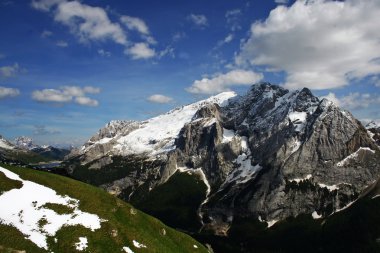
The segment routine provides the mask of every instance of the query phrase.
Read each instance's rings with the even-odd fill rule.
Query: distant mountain
[[[32,138],[25,136],[19,136],[21,137],[16,137],[14,141],[15,146],[20,147],[18,148],[30,150],[40,146],[34,144]]]
[[[14,142],[15,146],[21,149],[28,150],[33,152],[47,159],[48,160],[57,160],[59,161],[64,159],[64,157],[70,153],[70,150],[61,148],[59,148],[47,145],[41,146],[37,145],[34,143],[32,138],[24,136],[20,136],[20,137],[15,138]]]
[[[380,145],[380,125],[373,121],[371,121],[365,126],[368,131],[369,134],[372,139],[376,142],[379,147]]]
[[[69,173],[75,178],[102,187],[111,193],[132,203],[141,209],[176,227],[190,231],[229,236],[230,230],[241,221],[254,221],[257,226],[271,227],[278,222],[302,215],[312,218],[325,218],[349,205],[358,198],[362,191],[380,177],[380,151],[375,139],[351,113],[340,108],[330,101],[316,97],[307,89],[292,91],[267,83],[261,83],[252,86],[246,95],[238,96],[232,92],[223,93],[202,101],[175,109],[167,113],[145,121],[114,121],[109,123],[79,149],[69,155],[65,163]]]
[[[0,170],[0,252],[26,252],[30,253],[51,252],[128,252],[208,252],[204,246],[188,236],[166,226],[159,221],[137,210],[130,205],[96,188],[71,179],[48,173],[16,167],[1,165]]]

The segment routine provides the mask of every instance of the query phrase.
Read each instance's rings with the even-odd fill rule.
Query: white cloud
[[[208,21],[205,15],[201,15],[192,14],[188,15],[187,20],[188,20],[200,28],[204,28],[208,25]]]
[[[20,68],[17,62],[12,65],[0,67],[0,76],[7,78],[16,76],[20,71]]]
[[[121,22],[127,26],[129,30],[135,30],[142,34],[148,35],[150,33],[149,30],[148,26],[146,24],[142,19],[135,17],[127,16],[125,15],[120,18]]]
[[[172,58],[175,58],[174,48],[170,46],[167,47],[163,50],[158,53],[158,58],[161,59],[163,57],[168,55],[169,56]]]
[[[378,30],[378,18],[380,14],[380,1],[374,0],[361,0],[333,1],[315,0],[311,1],[301,0],[295,2],[292,6],[288,7],[281,5],[273,9],[266,21],[252,23],[250,38],[242,45],[240,52],[235,59],[237,65],[251,64],[267,66],[268,68],[286,72],[287,76],[285,86],[292,89],[306,86],[313,89],[326,89],[339,87],[347,85],[352,79],[365,77],[371,75],[380,73],[380,34]]]
[[[65,25],[70,28],[71,33],[75,35],[81,43],[87,43],[93,41],[104,41],[108,40],[121,45],[125,46],[125,53],[132,56],[133,59],[137,59],[150,58],[156,55],[155,51],[147,45],[157,45],[155,38],[151,35],[148,27],[142,19],[125,15],[121,17],[118,21],[112,21],[108,15],[106,9],[100,7],[96,7],[85,4],[77,0],[72,1],[64,0],[33,0],[31,6],[40,11],[50,12],[53,16],[55,21]],[[134,30],[138,32],[144,41],[144,42],[134,44],[127,39],[127,33],[124,29]],[[100,48],[97,53],[103,56],[110,56],[110,53]],[[51,35],[51,31],[44,31],[41,36],[46,37]],[[58,42],[57,45],[63,47],[69,46],[66,42]]]
[[[155,103],[159,103],[164,104],[169,103],[173,101],[173,98],[163,95],[159,94],[154,94],[147,98],[148,101]]]
[[[231,31],[236,31],[241,29],[240,20],[241,15],[242,17],[242,13],[240,9],[234,9],[226,12],[225,17],[227,22],[227,26],[229,27]]]
[[[99,104],[97,100],[89,98],[90,97],[86,97],[80,96],[82,97],[77,97],[75,98],[75,102],[81,105],[90,106],[98,106],[98,104]]]
[[[75,1],[63,2],[58,5],[55,15],[55,20],[69,26],[72,32],[79,37],[81,41],[95,40],[103,40],[110,39],[119,44],[125,45],[127,41],[126,36],[119,24],[111,22],[105,10],[99,7],[94,7]]]
[[[110,57],[111,56],[111,52],[107,51],[103,49],[100,49],[96,52],[98,52],[98,54],[104,57]]]
[[[72,101],[72,96],[68,95],[64,93],[60,90],[52,89],[45,89],[41,90],[36,90],[32,92],[32,99],[37,101],[40,102],[56,102],[63,103]]]
[[[98,101],[90,98],[85,95],[90,94],[96,94],[100,92],[100,89],[95,87],[89,86],[82,87],[76,86],[63,86],[58,89],[50,89],[36,90],[32,92],[32,99],[39,102],[49,102],[64,103],[68,103],[73,101],[81,105],[90,106],[98,106]]]
[[[154,57],[156,54],[155,50],[150,48],[148,44],[146,43],[144,43],[140,42],[142,43],[137,43],[128,49],[125,50],[125,53],[129,55],[134,59],[146,59]]]
[[[0,99],[2,99],[8,97],[15,97],[19,95],[20,93],[21,92],[17,89],[13,88],[9,88],[0,86]]]
[[[335,105],[340,106],[341,104],[340,100],[337,98],[335,93],[329,92],[328,95],[324,96],[321,97],[322,100],[323,98],[327,99],[335,104]]]
[[[65,0],[32,0],[31,6],[36,9],[38,10],[45,11],[50,11],[50,9],[54,6],[58,4],[67,1]]]
[[[42,38],[46,38],[51,36],[54,34],[52,32],[48,30],[44,30],[41,34],[41,35]]]
[[[230,86],[245,85],[251,85],[263,79],[263,75],[261,73],[257,73],[252,71],[240,70],[233,70],[224,74],[218,74],[211,78],[202,78],[204,79],[194,81],[192,85],[185,90],[191,93],[213,94],[229,90]]]
[[[58,47],[64,47],[62,48],[68,47],[68,43],[65,41],[59,40],[61,41],[57,41],[56,44]]]
[[[378,94],[360,93],[359,92],[349,93],[348,95],[338,98],[335,94],[330,92],[327,96],[322,97],[322,98],[326,98],[331,101],[335,103],[338,106],[348,109],[352,110],[359,109],[364,109],[369,107],[373,105],[380,105],[380,97]]]
[[[287,4],[288,2],[288,0],[275,0],[275,3],[280,4]]]

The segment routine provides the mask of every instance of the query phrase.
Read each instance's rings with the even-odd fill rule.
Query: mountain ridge
[[[113,146],[128,143],[128,135],[138,131],[143,123],[128,122],[114,135],[123,138],[123,142],[105,143],[98,143],[90,149],[72,153],[66,163],[72,176],[102,187],[128,201],[135,201],[161,185],[165,185],[171,177],[177,173],[192,173],[199,169],[204,174],[203,181],[209,188],[206,193],[206,198],[200,202],[197,210],[204,228],[213,230],[217,234],[226,235],[235,217],[250,216],[272,225],[276,222],[285,218],[302,214],[325,216],[343,208],[356,199],[362,190],[380,176],[380,170],[377,165],[379,161],[379,149],[360,122],[353,117],[351,113],[338,107],[329,100],[316,98],[309,89],[291,91],[269,83],[261,83],[252,86],[246,95],[239,96],[232,94],[220,104],[211,102],[205,103],[190,112],[185,121],[177,120],[183,125],[176,128],[177,133],[172,132],[170,138],[162,142],[153,139],[146,142],[147,145],[161,148],[160,152],[134,152],[127,144],[124,152],[113,152]],[[98,133],[106,132],[107,126]],[[172,111],[165,115],[174,115]],[[111,175],[110,180],[103,179]]]

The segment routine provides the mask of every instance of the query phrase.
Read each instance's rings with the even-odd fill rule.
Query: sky
[[[107,0],[0,0],[0,134],[10,140],[22,135],[31,137],[39,144],[80,146],[110,120],[144,120],[179,106],[231,89],[243,95],[253,83],[265,81],[280,85],[291,90],[307,87],[317,96],[328,98],[338,105],[349,110],[359,119],[365,121],[374,120],[380,123],[380,0],[349,0],[345,1],[301,0],[297,1],[277,0],[194,0],[190,1],[174,0]]]

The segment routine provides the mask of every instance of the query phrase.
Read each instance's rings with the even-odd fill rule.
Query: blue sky
[[[260,81],[269,81],[291,89],[309,87],[317,96],[326,96],[341,106],[352,111],[357,118],[380,121],[380,75],[380,37],[379,28],[380,4],[378,0],[347,1],[223,0],[165,1],[132,0],[128,1],[84,0],[0,0],[0,133],[10,140],[21,135],[30,136],[41,144],[81,144],[109,121],[115,119],[145,119],[184,104],[227,90],[234,90],[243,94],[251,84]]]

